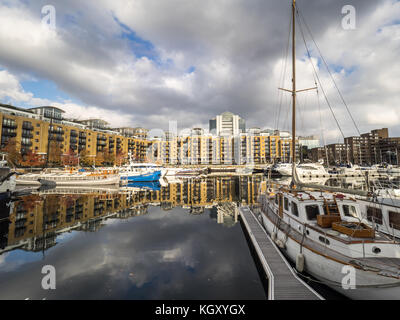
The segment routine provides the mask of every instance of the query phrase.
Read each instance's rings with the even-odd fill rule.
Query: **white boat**
[[[361,211],[359,204],[352,198],[333,193],[288,191],[283,190],[275,194],[261,195],[262,213],[262,221],[267,231],[290,260],[297,263],[298,271],[305,271],[328,286],[353,299],[400,299],[400,254],[399,243],[395,243],[391,238],[367,226],[368,221],[360,219]],[[354,281],[355,289],[347,290],[343,283],[347,268],[353,268],[355,277]]]
[[[161,177],[171,176],[175,176],[177,172],[182,169],[174,168],[166,168],[158,164],[154,163],[134,163],[131,154],[129,156],[129,163],[123,166],[118,168],[119,173],[121,178],[123,179],[130,176],[135,176],[146,175],[151,174],[157,171],[161,171]]]
[[[380,165],[366,166],[361,166],[353,164],[350,164],[345,167],[340,167],[339,170],[338,168],[339,174],[353,176],[351,175],[363,176],[367,173],[370,175],[386,175],[388,171],[384,167]]]
[[[396,167],[392,166],[389,168],[388,169],[388,174],[398,174],[396,175],[400,174],[400,167]]]
[[[108,185],[112,185],[119,184],[120,178],[115,170],[96,170],[94,171],[65,171],[45,173],[32,173],[21,175],[16,178],[16,182],[18,185],[22,185],[39,186],[45,183],[53,183],[57,186],[85,186]]]
[[[131,175],[132,174],[147,174],[152,173],[155,171],[160,171],[163,169],[160,165],[152,163],[136,163],[130,162],[130,163],[124,166],[118,168],[118,171],[121,176]]]
[[[319,176],[328,175],[328,173],[324,166],[319,163],[305,163],[297,165],[296,170],[299,177],[308,176]]]
[[[300,178],[301,177],[314,177],[319,176],[328,175],[328,173],[324,167],[319,163],[304,163],[300,164],[296,164],[296,170]],[[291,176],[292,174],[292,164],[290,163],[278,163],[278,164],[273,165],[272,170],[283,176]]]

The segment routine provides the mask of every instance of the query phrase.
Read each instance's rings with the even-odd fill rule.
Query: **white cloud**
[[[177,120],[180,128],[202,123],[207,127],[208,119],[221,112],[229,110],[246,118],[249,126],[270,127],[276,122],[277,90],[279,83],[282,53],[286,45],[290,11],[287,3],[256,0],[249,2],[240,0],[228,1],[138,0],[130,2],[101,0],[95,3],[73,0],[68,2],[54,1],[57,14],[57,31],[44,30],[40,22],[40,6],[33,2],[17,1],[10,5],[0,0],[0,41],[7,44],[0,52],[0,62],[9,75],[26,74],[49,80],[73,99],[82,101],[82,106],[66,101],[59,104],[70,114],[78,114],[85,117],[93,114],[117,123],[167,129],[169,120]],[[400,3],[387,0],[378,3],[372,0],[354,1],[357,12],[357,30],[348,31],[340,29],[342,0],[334,3],[310,0],[299,4],[328,63],[347,69],[333,74],[362,132],[382,126],[390,126],[391,134],[400,134],[392,115],[397,113],[400,97],[396,81],[400,76],[400,67],[397,63],[399,48],[400,26],[393,23],[400,14]],[[328,76],[321,66],[321,79],[346,136],[355,134],[355,129]],[[311,134],[319,131],[319,123],[315,122],[316,99],[309,92],[298,97],[304,105],[303,126],[298,133]],[[16,82],[6,80],[7,86],[3,82],[2,97],[37,105],[43,101],[22,90]],[[148,57],[133,54],[132,43],[120,36],[124,29],[117,20],[130,28],[141,38],[152,43]],[[298,88],[313,86],[313,77],[309,64],[299,59],[305,54],[298,36]],[[321,95],[324,128],[331,132],[338,132],[329,110]],[[370,117],[376,105],[385,110],[379,117]],[[196,72],[188,74],[188,69],[193,66]],[[291,86],[288,75],[286,86]],[[290,73],[290,60],[286,72]]]
[[[32,99],[33,95],[32,93],[28,93],[24,91],[17,78],[6,70],[2,70],[0,73],[0,99],[7,101],[8,100],[20,102],[26,102]]]

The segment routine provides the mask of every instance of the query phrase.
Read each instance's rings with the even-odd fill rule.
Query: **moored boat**
[[[53,183],[57,186],[85,186],[106,185],[110,185],[119,184],[120,177],[115,170],[107,170],[81,171],[75,171],[69,170],[67,171],[59,171],[47,173],[30,173],[18,176],[16,179],[16,183],[19,185],[27,185],[40,186],[42,181],[46,183]]]

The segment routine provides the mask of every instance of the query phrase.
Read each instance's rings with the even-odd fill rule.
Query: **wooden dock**
[[[298,277],[298,276],[274,243],[248,206],[239,208],[241,219],[259,259],[268,279],[268,300],[323,300],[325,299]]]

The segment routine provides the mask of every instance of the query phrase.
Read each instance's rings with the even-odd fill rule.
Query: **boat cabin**
[[[355,199],[345,195],[337,193],[315,192],[304,192],[306,191],[296,192],[279,192],[269,199],[275,205],[275,210],[282,219],[295,221],[324,230],[331,229],[343,234],[356,238],[374,238],[375,234],[373,229],[367,226],[367,221],[364,220],[359,206]]]

